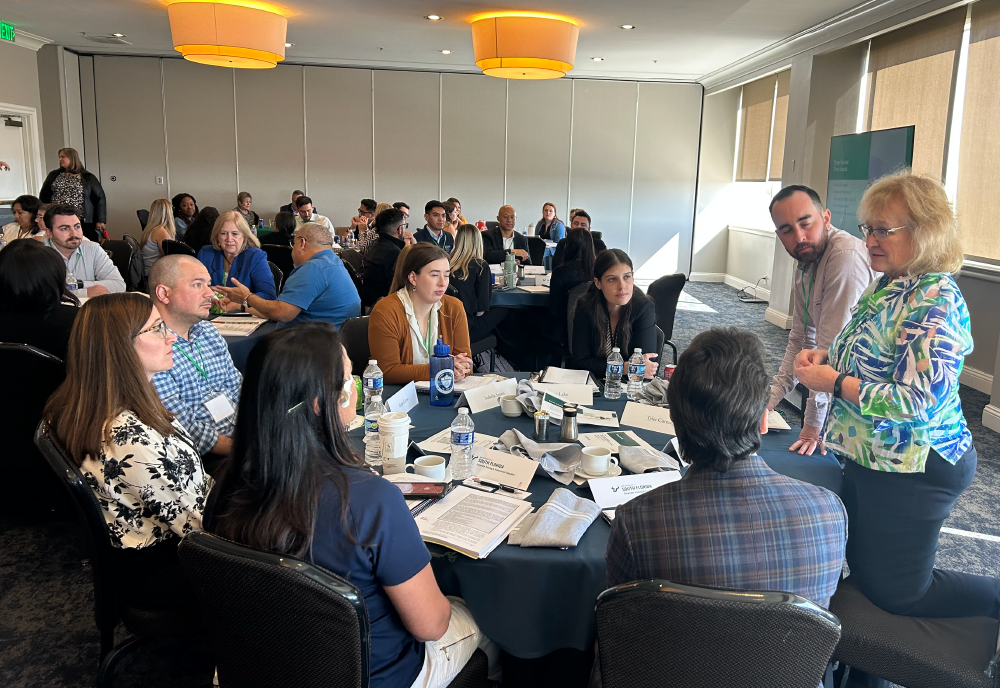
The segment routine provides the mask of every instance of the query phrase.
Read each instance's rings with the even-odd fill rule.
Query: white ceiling
[[[511,2],[483,3],[458,0],[285,0],[281,4],[293,13],[288,22],[288,40],[296,45],[286,50],[286,62],[475,72],[469,18],[482,10],[529,9],[570,15],[581,22],[576,67],[569,76],[694,80],[818,24],[858,4],[859,0],[544,0],[524,3]],[[0,0],[0,18],[20,29],[82,52],[174,55],[165,3],[154,0]],[[130,46],[105,46],[87,40],[82,34],[105,35],[117,32],[125,34]],[[431,22],[422,18],[429,13],[443,16],[443,21]],[[628,32],[617,27],[630,22],[639,28]],[[591,59],[596,55],[606,59],[598,64]],[[451,49],[452,55],[442,55],[441,49]]]

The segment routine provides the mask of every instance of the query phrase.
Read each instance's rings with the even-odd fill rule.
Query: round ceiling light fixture
[[[440,52],[445,55],[449,55],[453,52],[452,51],[447,49],[444,49],[440,51]]]
[[[502,78],[519,79],[545,79],[560,78],[573,68],[579,32],[579,23],[574,19],[565,16],[536,12],[502,11],[477,15],[471,20],[475,61],[486,75]]]
[[[269,3],[252,0],[173,0],[167,7],[174,47],[189,61],[216,66],[259,69],[275,67],[285,56],[287,22],[283,8]]]
[[[431,21],[439,21],[443,18],[441,16],[433,14],[429,15],[426,15],[424,18]]]
[[[595,62],[600,62],[604,61],[604,58],[602,57],[592,57],[592,60]]]
[[[623,24],[618,27],[624,30],[632,30],[638,27],[634,26],[636,25],[628,24]]]

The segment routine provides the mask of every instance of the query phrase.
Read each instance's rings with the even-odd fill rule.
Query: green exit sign
[[[14,26],[8,23],[4,22],[0,22],[0,40],[15,41],[15,30]]]

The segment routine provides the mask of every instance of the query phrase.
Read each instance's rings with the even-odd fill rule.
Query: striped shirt
[[[608,586],[644,579],[666,579],[673,582],[736,589],[782,591],[798,594],[826,608],[841,576],[847,537],[847,514],[839,498],[831,491],[775,473],[756,455],[737,462],[726,472],[689,470],[683,479],[658,488],[617,507],[606,554]]]

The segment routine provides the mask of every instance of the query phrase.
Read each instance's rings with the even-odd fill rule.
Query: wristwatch
[[[837,378],[834,384],[833,393],[833,398],[842,398],[842,385],[845,378],[848,377],[847,373],[841,373]]]
[[[246,312],[248,307],[248,303],[249,293],[243,300],[241,306],[241,310],[242,312]]]

